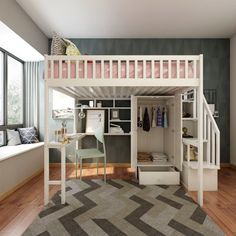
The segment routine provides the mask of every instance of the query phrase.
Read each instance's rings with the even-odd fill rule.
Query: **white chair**
[[[76,177],[77,179],[78,163],[79,160],[80,164],[80,180],[82,180],[82,160],[85,159],[96,159],[97,171],[97,176],[98,174],[98,159],[100,158],[104,158],[104,182],[106,182],[106,151],[104,139],[104,128],[102,127],[100,127],[95,130],[95,135],[97,142],[97,148],[84,149],[80,149],[76,150]],[[103,148],[103,152],[102,153],[99,149],[99,142],[102,143]]]

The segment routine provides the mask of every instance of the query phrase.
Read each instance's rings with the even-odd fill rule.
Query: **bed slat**
[[[126,78],[129,79],[129,60],[126,60]]]
[[[117,67],[118,75],[118,79],[122,78],[121,77],[121,62],[122,61],[118,60],[118,69]]]
[[[155,79],[155,63],[154,65],[155,61],[153,59],[151,62],[151,78],[154,79]]]
[[[188,60],[185,60],[185,78],[188,78]]]
[[[160,79],[163,79],[163,60],[160,60],[159,64],[160,62]]]

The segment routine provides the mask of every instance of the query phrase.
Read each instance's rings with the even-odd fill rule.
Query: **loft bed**
[[[204,113],[203,82],[203,55],[165,56],[102,56],[53,56],[45,55],[45,151],[44,155],[45,181],[45,205],[49,200],[49,184],[60,184],[62,192],[61,197],[62,203],[65,203],[65,171],[66,167],[65,160],[65,145],[58,145],[50,143],[49,138],[49,89],[56,89],[73,97],[82,99],[91,98],[126,98],[142,96],[155,96],[156,98],[163,95],[168,96],[176,96],[181,97],[181,94],[191,89],[196,89],[197,93],[197,111],[198,123],[197,128],[198,132],[198,157],[198,175],[198,201],[201,206],[203,203],[203,134],[204,133],[203,126],[204,119],[202,118]],[[58,148],[62,150],[61,171],[61,181],[49,181],[49,148]],[[133,134],[136,124],[131,124],[131,144],[134,136]],[[131,113],[136,114],[136,110],[131,109]],[[180,146],[182,136],[180,130]],[[177,108],[181,109],[181,105]]]

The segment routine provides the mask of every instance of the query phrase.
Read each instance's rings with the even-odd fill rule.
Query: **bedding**
[[[21,144],[21,141],[19,132],[14,130],[7,129],[7,145],[9,146],[13,146]]]
[[[21,143],[23,144],[27,144],[38,143],[39,141],[37,136],[37,132],[35,128],[36,127],[29,127],[27,128],[18,128],[18,130],[20,135]]]
[[[72,61],[70,63],[70,79],[80,78],[84,78],[85,73],[83,61],[79,62],[78,70],[78,74],[76,77],[76,63]],[[134,61],[129,61],[129,78],[135,78],[135,65]],[[87,78],[93,78],[93,61],[88,61],[87,66]],[[109,62],[104,62],[104,77],[107,79],[111,78],[110,75],[110,66]],[[177,63],[174,61],[172,61],[171,66],[171,78],[177,78]],[[154,62],[154,78],[160,78],[160,62]],[[118,78],[118,62],[112,62],[112,78]],[[95,68],[96,74],[95,78],[103,78],[101,71],[101,62],[96,62]],[[138,64],[138,69],[137,78],[144,78],[143,74],[144,70],[143,62],[141,60]],[[151,68],[152,68],[151,62],[146,61],[146,78],[152,78],[152,72]],[[62,62],[62,78],[68,78],[68,67],[67,62]],[[185,73],[185,61],[181,62],[179,67],[180,73],[179,78],[186,78]],[[127,78],[126,73],[126,62],[121,62],[121,69],[120,74],[121,78]],[[59,79],[59,63],[54,61],[54,74],[53,78]],[[168,62],[163,62],[163,78],[168,78]],[[188,66],[188,78],[193,78],[194,76],[193,67],[193,63],[190,62]],[[51,75],[51,65],[49,62],[48,74],[48,78],[52,78]]]

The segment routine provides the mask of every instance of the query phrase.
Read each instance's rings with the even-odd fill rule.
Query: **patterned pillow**
[[[9,146],[13,146],[21,144],[21,141],[20,136],[18,131],[7,129],[7,145]]]
[[[67,46],[66,49],[66,55],[71,56],[76,56],[81,55],[80,51],[79,50],[74,43],[67,39],[63,39],[65,42]]]
[[[39,141],[37,135],[36,129],[34,127],[30,127],[28,128],[18,128],[18,129],[20,136],[22,145],[23,144],[38,143]]]
[[[61,38],[60,37],[57,33],[53,32],[53,36],[51,46],[51,55],[65,55],[66,51],[66,45],[65,41]]]

